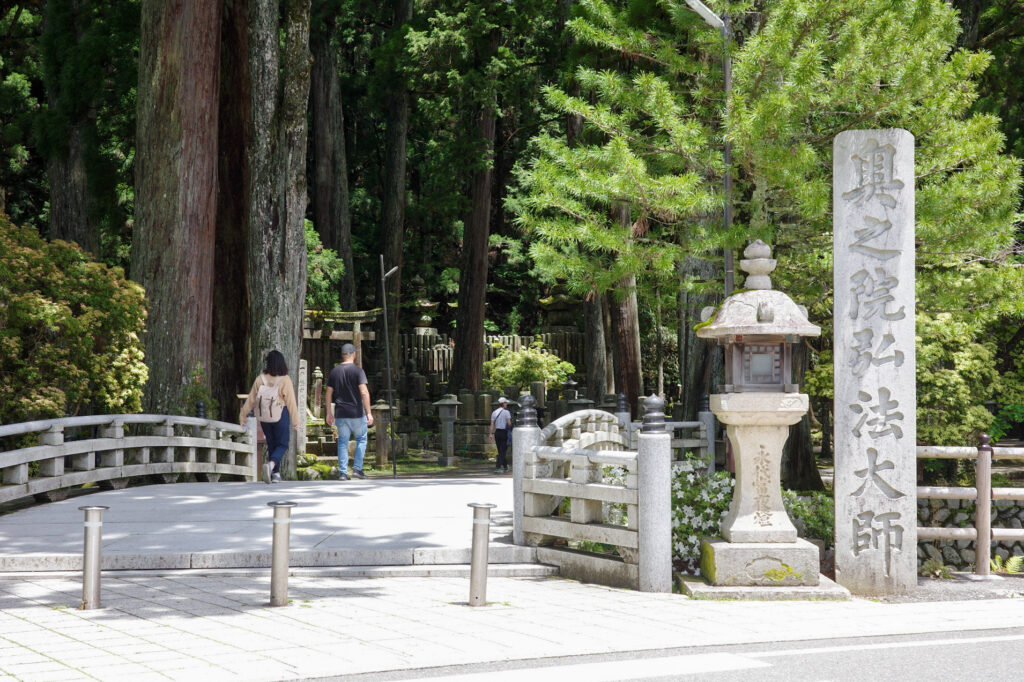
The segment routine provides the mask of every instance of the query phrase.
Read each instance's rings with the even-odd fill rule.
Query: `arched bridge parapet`
[[[27,422],[0,426],[0,503],[34,496],[41,501],[53,501],[64,498],[70,489],[88,483],[97,483],[106,488],[123,488],[131,478],[158,476],[171,483],[181,474],[194,474],[203,480],[216,481],[223,475],[239,476],[247,480],[255,480],[258,470],[256,451],[256,421],[251,418],[246,426],[213,420],[173,415],[121,414],[73,417]],[[67,439],[69,433],[78,437]]]
[[[663,430],[639,434],[638,440],[631,437],[630,424],[603,410],[582,410],[561,416],[542,430],[525,418],[513,432],[514,508],[515,512],[513,536],[516,543],[537,546],[540,561],[558,565],[563,574],[592,582],[655,591],[671,590],[670,499],[671,434]],[[615,547],[616,556],[581,551],[588,543]],[[666,536],[654,542],[640,540],[652,533]],[[642,518],[651,518],[650,507],[661,520],[643,523]],[[639,444],[636,450],[627,449],[633,439]],[[564,499],[570,500],[567,509],[561,504]]]

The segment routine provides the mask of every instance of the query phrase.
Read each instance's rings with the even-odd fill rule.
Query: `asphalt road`
[[[408,682],[424,680],[435,682],[628,682],[683,680],[712,680],[726,682],[828,680],[908,681],[912,680],[951,681],[1018,679],[1024,669],[1024,627],[957,633],[928,633],[910,636],[853,638],[745,645],[655,650],[593,656],[535,659],[528,661],[443,667],[385,673],[321,678],[337,682]]]

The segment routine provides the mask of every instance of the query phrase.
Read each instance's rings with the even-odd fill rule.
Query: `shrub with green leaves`
[[[16,226],[0,213],[0,398],[0,424],[59,417],[69,414],[138,412],[141,408],[142,389],[148,375],[140,336],[147,316],[143,289],[126,278],[123,271],[94,261],[76,245],[60,241],[47,242],[32,228]]]
[[[504,347],[495,359],[485,362],[483,366],[484,375],[483,382],[486,388],[500,390],[507,386],[528,387],[533,381],[542,381],[558,384],[564,383],[576,368],[570,363],[562,360],[556,355],[547,350],[541,342],[535,341],[530,347],[515,351]]]
[[[818,491],[801,494],[791,490],[783,489],[782,493],[784,505],[788,514],[793,521],[802,537],[821,539],[827,547],[835,545],[835,507],[834,500],[831,494]]]

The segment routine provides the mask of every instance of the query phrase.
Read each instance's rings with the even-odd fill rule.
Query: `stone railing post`
[[[124,450],[119,448],[107,450],[101,453],[100,460],[100,465],[104,467],[119,467],[124,465]],[[108,425],[103,426],[97,431],[100,438],[120,439],[124,439],[124,425],[122,421],[113,421]]]
[[[626,394],[620,393],[615,396],[616,404],[614,415],[620,421],[620,428],[629,449],[633,449],[635,446],[632,439],[632,424],[629,404]]]
[[[64,457],[53,457],[55,458],[39,460],[39,467],[40,475],[50,477],[61,476],[64,472]],[[63,426],[58,425],[54,425],[40,435],[40,445],[57,446],[64,444],[64,431]]]
[[[249,481],[258,481],[260,477],[260,463],[258,453],[257,418],[249,416],[246,421],[246,430],[245,441],[249,447],[248,460],[247,464],[251,471],[248,477]]]
[[[671,434],[666,430],[663,399],[653,395],[644,400],[645,416],[639,437],[638,454],[638,505],[639,525],[638,580],[640,592],[670,592],[672,584],[671,463]]]
[[[714,414],[709,411],[700,411],[698,414],[698,420],[702,425],[701,430],[703,435],[706,439],[707,447],[702,449],[707,462],[707,470],[709,474],[715,471],[716,463],[716,420]]]
[[[530,465],[529,477],[535,477],[536,455],[530,450],[541,443],[541,430],[537,424],[536,401],[532,395],[526,394],[519,397],[520,409],[518,413],[518,421],[513,430],[513,443],[512,454],[514,523],[513,530],[513,542],[517,545],[524,545],[523,518],[525,510],[525,496],[523,490],[523,480],[527,473],[527,465]]]

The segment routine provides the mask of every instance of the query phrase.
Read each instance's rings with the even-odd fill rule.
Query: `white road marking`
[[[406,682],[428,681],[436,682],[520,682],[526,678],[531,682],[563,682],[567,680],[584,679],[588,682],[616,682],[640,679],[770,667],[767,663],[760,662],[734,654],[722,653],[709,653],[680,656],[597,662],[593,663],[560,665],[500,671],[478,672],[435,677],[409,678]]]
[[[765,652],[747,652],[742,655],[756,658],[775,657],[796,655],[833,653],[853,651],[908,648],[937,646],[960,645],[1024,640],[1024,635],[1002,635],[987,637],[953,638],[899,642],[883,642],[870,644],[848,645],[814,648],[788,649]]]

